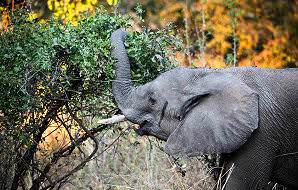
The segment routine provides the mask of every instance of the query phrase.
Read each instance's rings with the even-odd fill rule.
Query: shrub
[[[94,128],[94,118],[108,117],[117,111],[111,92],[111,82],[114,76],[113,65],[115,61],[110,55],[110,36],[113,31],[119,28],[130,28],[134,23],[132,19],[126,15],[111,14],[100,8],[95,15],[87,15],[75,26],[70,24],[64,25],[58,20],[53,20],[38,22],[37,20],[29,21],[27,13],[15,14],[12,20],[12,25],[7,32],[2,31],[0,35],[0,75],[1,79],[0,86],[0,124],[1,136],[13,140],[12,146],[16,153],[13,186],[18,187],[22,177],[29,170],[34,174],[32,178],[33,186],[38,187],[47,179],[49,185],[48,173],[61,157],[67,157],[85,140],[90,137],[95,133],[107,128],[107,126]],[[133,80],[140,84],[147,82],[168,69],[174,67],[170,63],[170,53],[181,44],[170,27],[165,29],[156,31],[145,29],[141,32],[133,32],[128,35],[126,41],[127,51],[132,64],[132,72]],[[57,128],[64,128],[68,135],[68,141],[60,149],[50,153],[45,153],[39,145],[45,140],[45,133],[51,125]],[[66,178],[60,177],[56,180],[52,180],[50,187]],[[47,156],[47,160],[39,160],[43,154]],[[84,163],[80,167],[68,171],[71,173],[82,167]]]

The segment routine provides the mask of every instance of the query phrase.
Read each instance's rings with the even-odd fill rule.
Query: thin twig
[[[77,123],[86,133],[88,137],[89,137],[94,141],[95,145],[93,152],[83,161],[77,166],[65,175],[54,182],[56,184],[67,178],[71,175],[85,166],[86,163],[90,161],[97,151],[99,146],[99,143],[95,136],[85,127],[80,119],[73,113],[68,104],[66,104],[66,108],[68,112],[71,116]],[[49,185],[42,189],[48,189],[48,188],[53,186]]]
[[[65,152],[70,151],[76,146],[80,144],[89,138],[93,140],[95,139],[95,147],[92,153],[82,162],[69,172],[67,174],[52,182],[52,185],[51,184],[46,186],[41,189],[43,190],[55,187],[53,185],[55,185],[66,179],[71,175],[81,169],[82,169],[85,164],[90,161],[98,149],[98,142],[94,135],[95,134],[109,127],[108,125],[102,125],[101,127],[93,128],[89,130],[84,126],[79,118],[75,115],[73,113],[70,109],[68,105],[66,105],[66,108],[68,112],[71,116],[86,133],[83,136],[79,138],[73,143],[67,147],[56,152],[50,163],[48,163],[44,169],[45,172],[45,170],[49,171],[49,168],[50,170],[52,164],[57,162],[60,158],[65,157]]]
[[[201,15],[202,19],[202,23],[201,36],[202,41],[200,47],[200,58],[203,63],[203,66],[206,67],[207,65],[207,63],[205,57],[205,51],[206,39],[205,30],[206,32],[206,27],[205,12],[204,6],[202,5]]]
[[[101,155],[105,152],[117,142],[120,138],[126,131],[128,128],[125,128],[127,129],[123,129],[125,130],[121,132],[117,137],[117,138],[114,139],[112,143],[111,143],[103,150],[97,155],[93,158],[93,159],[100,156]]]
[[[187,63],[188,61],[187,65],[188,67],[191,63],[190,50],[190,42],[189,29],[190,13],[190,9],[189,11],[190,4],[189,0],[185,0],[184,16],[185,29],[186,47],[187,45],[186,50]]]

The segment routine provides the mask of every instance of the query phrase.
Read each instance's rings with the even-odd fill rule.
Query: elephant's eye
[[[149,102],[151,105],[155,105],[157,100],[151,97],[149,97]]]

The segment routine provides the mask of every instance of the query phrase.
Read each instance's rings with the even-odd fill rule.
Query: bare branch
[[[17,163],[16,170],[17,171],[18,171],[15,175],[13,181],[13,186],[12,184],[11,190],[15,190],[17,189],[19,185],[20,179],[23,174],[28,168],[33,159],[34,153],[36,152],[38,144],[42,138],[42,136],[44,132],[47,128],[52,119],[56,116],[60,108],[63,106],[64,102],[58,102],[53,106],[51,107],[47,113],[44,118],[40,125],[39,130],[37,134],[33,136],[33,143],[30,148],[29,147],[20,159],[21,160]]]
[[[66,107],[68,111],[71,116],[79,125],[93,141],[94,141],[95,145],[93,152],[82,162],[67,174],[60,178],[61,179],[56,180],[56,184],[57,183],[65,179],[74,173],[79,170],[83,167],[84,167],[86,163],[90,161],[91,159],[95,154],[97,152],[99,143],[95,136],[92,133],[92,132],[85,127],[80,119],[73,113],[67,103],[66,106]]]
[[[98,129],[90,130],[85,127],[82,122],[73,112],[68,105],[67,103],[66,105],[65,105],[68,112],[71,116],[77,123],[85,132],[85,135],[77,140],[76,142],[82,142],[88,138],[90,138],[94,141],[95,145],[93,152],[83,161],[73,169],[63,176],[53,182],[54,185],[66,179],[74,173],[83,168],[87,162],[89,162],[98,150],[98,141],[95,137],[94,135]],[[51,164],[56,163],[61,157],[65,157],[64,156],[63,154],[68,150],[73,148],[73,146],[77,145],[72,143],[71,145],[59,151],[54,154],[54,157],[50,163],[48,164],[47,165],[44,170],[45,170],[48,172],[51,167]],[[47,186],[42,188],[43,189],[47,189],[55,187],[51,184]]]

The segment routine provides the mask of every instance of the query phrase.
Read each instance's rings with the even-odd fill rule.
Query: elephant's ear
[[[180,104],[178,109],[178,113],[182,121],[181,125],[177,127],[167,140],[165,151],[172,155],[181,154],[185,154],[189,156],[195,156],[203,154],[220,153],[229,153],[237,149],[247,141],[251,134],[258,126],[258,94],[248,86],[235,77],[224,74],[209,74],[203,78],[199,79],[183,89],[180,93],[184,100],[180,100]]]

